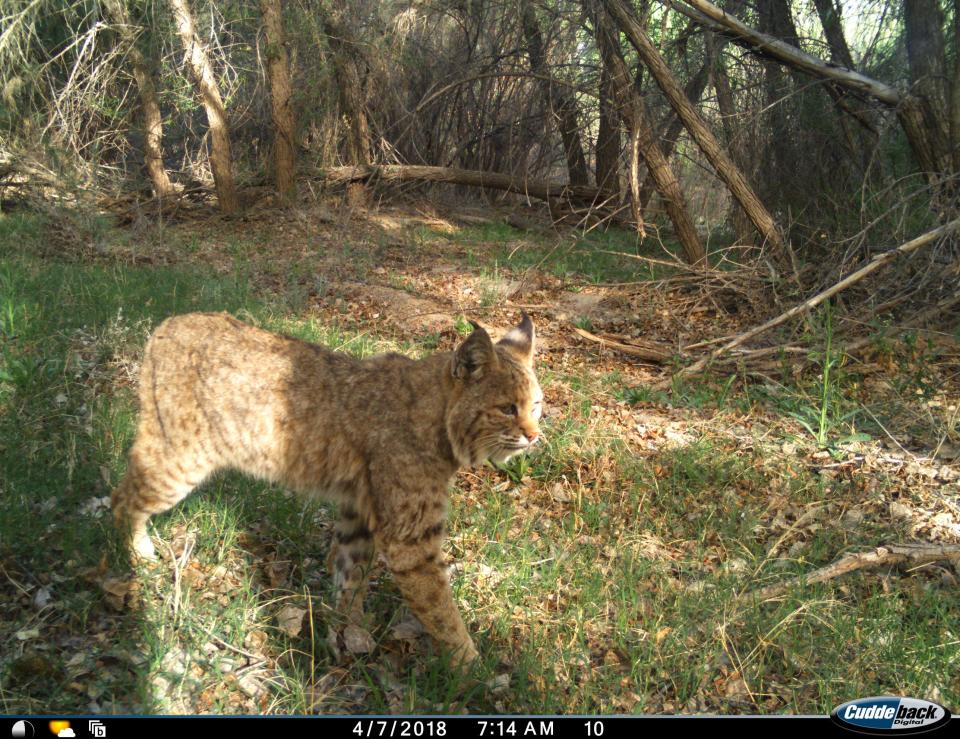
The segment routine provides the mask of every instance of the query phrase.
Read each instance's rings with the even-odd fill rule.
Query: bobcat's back
[[[362,461],[354,440],[349,399],[351,384],[355,382],[360,362],[346,355],[252,327],[223,314],[190,314],[167,319],[154,333],[146,348],[140,376],[141,418],[135,445],[147,464],[161,462],[149,457],[176,457],[195,480],[218,468],[231,467],[274,480],[285,480],[299,488],[311,487],[311,476],[318,482],[355,476]]]

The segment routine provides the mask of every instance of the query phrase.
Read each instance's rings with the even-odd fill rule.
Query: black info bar
[[[161,737],[165,739],[226,736],[293,737],[332,739],[423,739],[463,737],[510,739],[549,737],[553,739],[619,739],[641,735],[660,736],[675,732],[691,732],[693,736],[709,736],[714,733],[733,733],[739,736],[809,736],[813,737],[854,736],[854,732],[836,725],[826,716],[516,716],[500,715],[478,716],[108,716],[7,716],[0,727],[0,739],[7,735],[15,739],[120,739]],[[960,736],[960,722],[955,718],[927,735]]]

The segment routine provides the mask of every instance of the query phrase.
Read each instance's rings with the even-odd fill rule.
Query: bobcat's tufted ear
[[[469,321],[475,330],[463,341],[456,351],[452,367],[452,372],[455,377],[463,379],[479,379],[491,365],[496,363],[497,359],[493,344],[487,332],[474,321]]]
[[[535,346],[535,330],[533,322],[527,313],[523,311],[521,322],[507,333],[498,343],[510,350],[528,365],[532,365]]]

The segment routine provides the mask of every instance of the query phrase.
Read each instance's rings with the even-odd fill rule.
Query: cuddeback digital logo
[[[843,704],[834,709],[830,716],[833,721],[843,727],[855,731],[874,734],[890,733],[907,734],[923,732],[937,728],[950,720],[950,712],[941,706],[928,700],[891,696],[856,699]]]

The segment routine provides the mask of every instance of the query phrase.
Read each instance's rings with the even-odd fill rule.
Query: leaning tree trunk
[[[239,199],[234,185],[228,119],[218,87],[212,65],[206,48],[196,33],[190,9],[186,0],[169,0],[187,57],[187,62],[200,93],[207,117],[212,140],[210,162],[220,207],[224,213],[232,213],[239,209]]]
[[[155,196],[161,198],[173,195],[176,191],[163,164],[162,149],[162,116],[154,81],[144,57],[136,43],[136,34],[123,0],[104,0],[104,6],[122,40],[129,48],[129,53],[134,79],[137,85],[143,117],[144,135],[144,151],[145,167],[152,183]]]
[[[840,119],[852,155],[855,161],[859,160],[861,170],[865,176],[869,176],[871,160],[871,151],[875,148],[878,138],[876,118],[872,111],[858,110],[852,106],[850,97],[840,86],[830,85],[825,88],[842,110],[856,118],[859,128],[854,130],[846,116]],[[831,61],[835,64],[850,69],[854,68],[852,55],[843,30],[842,10],[838,0],[813,0],[830,50]]]
[[[834,63],[850,69],[854,68],[851,54],[843,32],[841,10],[837,4],[837,0],[813,0],[826,37],[831,54],[831,58]]]
[[[940,212],[951,215],[956,211],[956,187],[952,175],[956,173],[953,166],[954,154],[960,141],[951,138],[950,121],[946,67],[945,43],[943,32],[943,16],[938,0],[910,0],[904,3],[904,25],[908,63],[912,92],[918,100],[918,108],[913,115],[914,124],[925,131],[928,144],[923,156],[928,160],[927,168],[938,176],[934,178],[935,208]]]
[[[285,43],[280,0],[259,0],[264,21],[267,47],[266,52],[269,76],[274,132],[274,172],[276,189],[282,203],[290,204],[295,194],[295,162],[294,135],[295,127],[289,61]]]
[[[541,84],[546,106],[559,129],[566,159],[569,181],[572,186],[588,186],[588,171],[579,130],[576,102],[570,91],[563,86],[555,84],[549,79],[550,71],[547,67],[542,36],[537,18],[530,0],[523,0],[521,4],[521,20],[532,73],[541,77]]]
[[[652,177],[673,225],[675,232],[688,263],[695,264],[705,261],[706,253],[688,211],[682,190],[676,177],[655,138],[649,118],[642,101],[634,88],[631,77],[621,54],[611,19],[601,5],[596,8],[596,34],[602,62],[610,70],[611,82],[620,115],[633,138],[633,144],[639,150]],[[637,208],[639,195],[635,182],[632,195]]]
[[[957,144],[960,140],[960,52],[960,36],[960,0],[953,0],[953,46],[956,51],[954,57],[953,75],[950,88],[950,105],[949,122],[950,140],[952,144],[953,160],[953,172],[960,171],[960,148]]]
[[[720,145],[694,107],[686,97],[675,78],[640,24],[621,0],[601,0],[624,32],[689,132],[727,187],[746,212],[762,237],[777,253],[784,253],[783,242],[775,221],[756,195],[743,175]]]
[[[771,133],[767,142],[764,160],[769,166],[762,169],[758,188],[770,202],[777,203],[782,207],[795,201],[790,197],[795,194],[795,179],[782,176],[786,172],[799,174],[803,147],[798,127],[798,111],[799,101],[794,94],[804,82],[793,70],[782,65],[775,58],[763,61],[764,115],[766,126]],[[758,22],[760,30],[793,46],[799,47],[799,38],[786,0],[767,0],[758,6]]]

